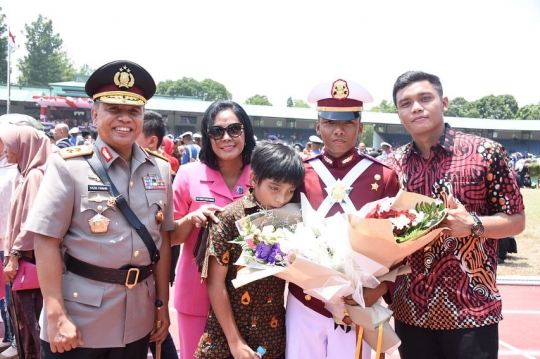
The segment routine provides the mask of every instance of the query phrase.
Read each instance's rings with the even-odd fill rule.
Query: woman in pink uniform
[[[181,166],[173,183],[176,227],[172,237],[172,244],[184,244],[177,269],[174,304],[178,314],[178,322],[181,358],[192,358],[203,333],[210,304],[205,283],[201,283],[200,275],[194,262],[193,250],[199,231],[205,224],[207,217],[217,221],[213,213],[221,210],[226,205],[242,197],[248,192],[251,154],[255,146],[253,128],[249,117],[241,106],[232,101],[218,100],[209,106],[204,115],[201,126],[202,140],[202,148],[199,155],[200,162],[194,162]]]

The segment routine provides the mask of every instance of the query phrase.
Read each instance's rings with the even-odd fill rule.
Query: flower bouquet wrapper
[[[381,351],[386,353],[390,355],[394,353],[401,343],[401,341],[398,336],[394,331],[390,324],[387,321],[382,324],[383,328],[382,337],[382,344]],[[377,347],[379,331],[376,329],[372,331],[368,330],[363,330],[363,340],[369,344],[373,348]]]
[[[392,222],[388,219],[363,218],[384,199],[366,204],[358,213],[352,214],[348,214],[349,234],[349,238],[353,250],[360,253],[389,268],[393,267],[409,255],[413,253],[417,250],[424,247],[440,235],[445,228],[437,228],[433,229],[438,223],[426,230],[417,237],[402,243],[397,243],[393,233],[393,227]],[[433,203],[437,200],[418,194],[404,191],[400,191],[396,196],[395,200],[390,208],[397,210],[407,210],[415,208],[416,204],[422,202]]]
[[[273,275],[297,285],[306,290],[314,290],[313,296],[323,301],[330,300],[329,294],[332,292],[343,291],[342,289],[331,288],[327,289],[324,287],[351,287],[351,282],[347,280],[345,275],[335,270],[323,266],[303,257],[292,254],[290,260],[293,262],[287,267],[265,265],[254,261],[245,261],[243,254],[235,264],[245,267],[238,271],[237,276],[232,282],[236,288],[256,280],[264,278]],[[350,290],[346,295],[352,294]]]
[[[281,221],[291,224],[298,223],[302,221],[302,216],[300,210],[300,203],[289,203],[280,208],[278,208],[271,210],[273,216]],[[242,218],[236,222],[237,229],[239,230],[239,233],[243,234],[244,229],[246,225],[248,218],[254,226],[258,227],[262,227],[263,225],[272,224],[272,219],[269,219],[265,211],[261,212],[258,212],[246,217]]]

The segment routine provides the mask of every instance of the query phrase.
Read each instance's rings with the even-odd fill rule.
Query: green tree
[[[293,102],[293,106],[291,107],[298,108],[310,108],[309,104],[303,100],[299,99],[294,99]]]
[[[374,128],[372,124],[364,124],[362,133],[359,138],[359,142],[361,142],[365,143],[367,147],[372,147],[373,145],[373,140]]]
[[[49,83],[73,80],[73,76],[75,72],[73,65],[66,52],[62,50],[63,41],[58,34],[54,34],[52,21],[44,17],[40,14],[37,20],[30,25],[26,24],[25,29],[27,41],[26,46],[28,54],[24,58],[19,60],[18,68],[20,72],[19,82],[21,85],[40,86],[48,86]]]
[[[540,120],[540,102],[537,104],[530,104],[523,107],[518,110],[516,117],[517,119],[530,120]]]
[[[174,96],[178,96],[199,97],[209,101],[213,101],[221,99],[232,99],[232,95],[228,91],[224,85],[215,81],[210,79],[206,79],[200,82],[192,78],[184,77],[176,81],[170,80],[163,81],[158,83],[156,93],[161,95]]]
[[[515,98],[511,95],[502,95],[498,96],[490,95],[475,101],[475,106],[479,113],[481,118],[490,119],[515,119],[518,111],[519,107]]]
[[[289,97],[287,100],[287,107],[293,107],[294,105],[292,97]]]
[[[90,67],[89,65],[85,63],[85,64],[82,65],[77,72],[78,74],[87,75],[91,75],[95,70],[91,68]]]
[[[256,105],[269,106],[273,106],[269,101],[266,95],[259,95],[257,94],[247,99],[245,102],[246,105]]]
[[[7,48],[8,44],[7,31],[7,26],[5,22],[6,15],[2,13],[2,9],[0,6],[0,35],[1,33],[0,40],[0,59],[7,59]],[[0,83],[7,83],[7,61],[0,60]]]
[[[224,85],[213,80],[209,79],[204,79],[200,84],[200,89],[198,95],[199,97],[203,97],[206,101],[211,101],[232,99],[232,94],[228,91]]]
[[[382,100],[380,104],[377,106],[372,107],[369,111],[371,112],[388,113],[397,113],[397,110],[394,104],[385,100]]]
[[[449,101],[448,108],[449,109],[445,112],[445,116],[451,117],[474,118],[481,118],[481,114],[478,110],[476,102],[469,102],[462,97],[458,97]]]

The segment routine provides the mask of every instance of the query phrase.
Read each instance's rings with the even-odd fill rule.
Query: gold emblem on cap
[[[125,66],[121,67],[114,77],[114,82],[117,87],[122,88],[126,88],[128,89],[134,86],[135,80],[133,75],[128,67],[124,65]]]
[[[339,100],[343,99],[348,98],[350,92],[346,81],[345,80],[339,79],[334,82],[332,88],[332,97]]]

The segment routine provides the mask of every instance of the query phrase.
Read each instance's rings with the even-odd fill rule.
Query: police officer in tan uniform
[[[41,317],[41,359],[58,358],[146,358],[149,341],[162,342],[167,335],[170,322],[168,314],[170,250],[169,231],[174,229],[170,167],[168,163],[144,151],[136,142],[143,126],[144,106],[155,92],[156,85],[149,73],[139,65],[129,61],[114,61],[103,66],[94,72],[87,81],[85,91],[95,101],[91,114],[98,131],[98,137],[94,146],[80,146],[63,149],[51,157],[27,226],[28,230],[36,233],[35,248],[39,279],[44,298],[44,307]],[[131,225],[121,209],[125,202],[150,235],[145,235],[139,225]],[[90,158],[97,159],[104,173],[93,169],[90,164]],[[158,312],[162,325],[158,330],[154,329]],[[155,307],[159,300],[163,304],[159,310]]]

